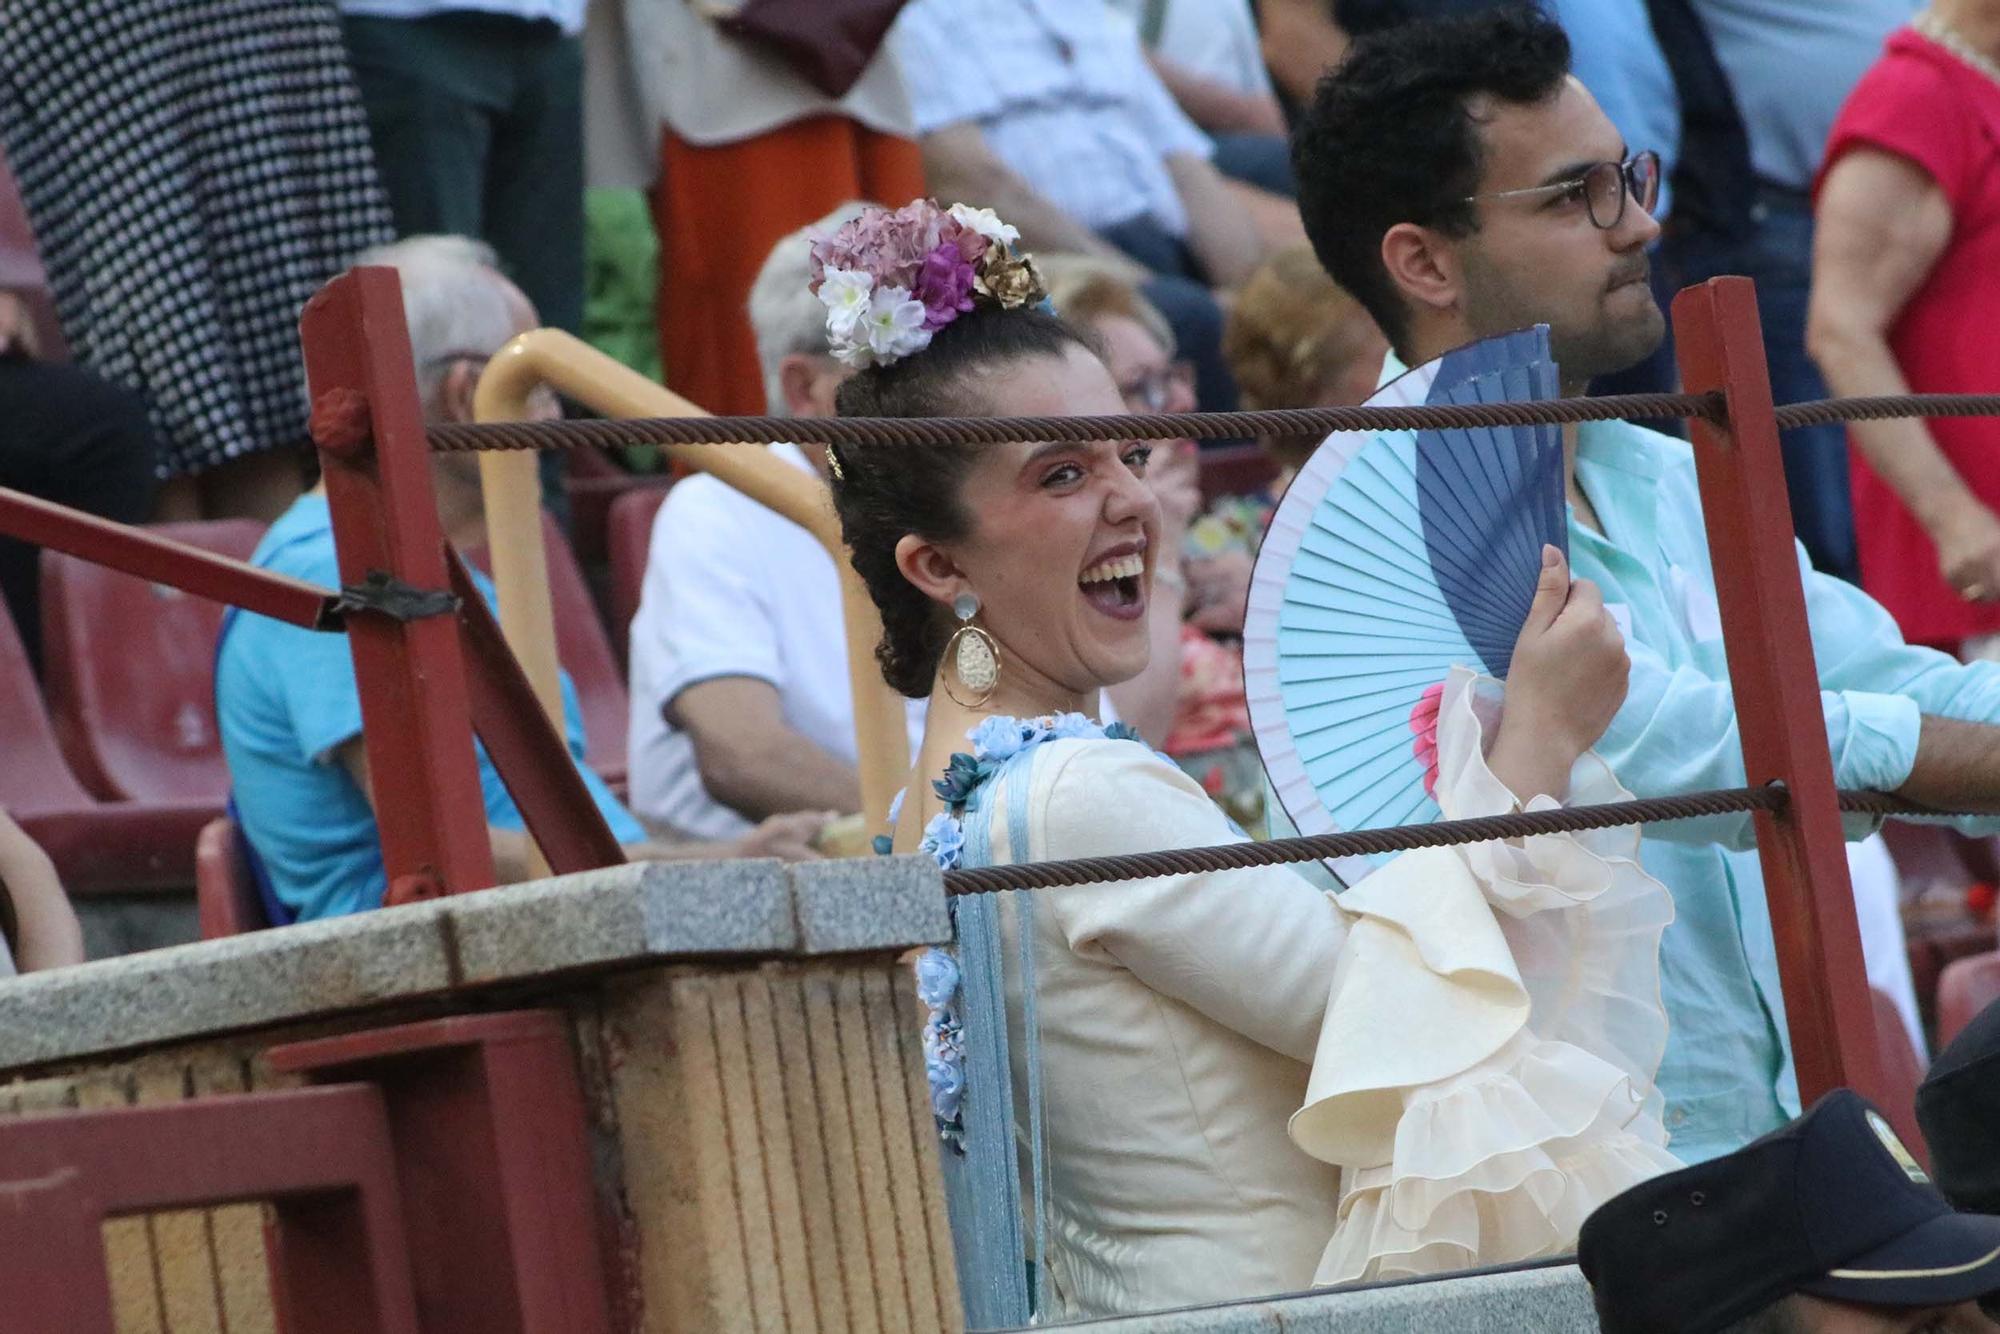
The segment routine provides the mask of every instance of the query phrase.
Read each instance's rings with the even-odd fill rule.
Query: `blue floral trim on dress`
[[[1042,742],[1070,738],[1140,740],[1137,731],[1122,723],[1103,725],[1077,712],[1026,720],[998,716],[989,718],[968,734],[972,752],[952,755],[944,778],[934,781],[933,789],[949,808],[930,819],[918,849],[934,858],[943,871],[959,867],[965,840],[962,816],[978,789],[1014,757]],[[931,1104],[941,1139],[957,1153],[964,1153],[963,1099],[965,1087],[963,1026],[959,1008],[960,969],[951,951],[934,947],[923,950],[916,959],[917,994],[929,1013],[921,1037]],[[892,802],[888,820],[893,829],[907,793],[899,792]],[[892,845],[890,836],[877,836],[875,849],[886,856]]]

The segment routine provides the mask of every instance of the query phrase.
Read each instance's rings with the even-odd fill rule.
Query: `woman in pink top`
[[[1834,393],[1845,395],[2000,391],[2000,68],[2000,0],[1938,0],[1886,43],[1884,55],[1859,82],[1834,125],[1817,191],[1817,231],[1807,344]],[[2000,619],[2000,419],[1968,419],[1853,423],[1853,499],[1864,585],[1893,613],[1907,639],[1969,654],[1991,652]]]

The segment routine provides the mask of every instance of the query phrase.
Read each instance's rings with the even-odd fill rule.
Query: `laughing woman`
[[[1331,1282],[1562,1252],[1592,1204],[1669,1165],[1651,1081],[1665,1036],[1657,996],[1657,938],[1671,912],[1664,890],[1637,871],[1630,832],[1407,853],[1335,899],[1281,866],[1009,895],[1002,931],[1030,933],[1041,1054],[1050,1284],[1062,1315],[1104,1314],[1285,1291]],[[1232,842],[1240,837],[1198,787],[1170,763],[1088,716],[1099,691],[1144,669],[1159,521],[1142,442],[844,446],[830,451],[834,495],[852,557],[885,623],[877,658],[891,685],[931,701],[925,740],[897,823],[895,850],[929,852],[949,867],[1093,856]],[[1111,415],[1124,407],[1092,346],[1043,306],[1037,275],[990,212],[919,204],[865,215],[816,246],[815,280],[837,355],[861,368],[838,393],[843,416]],[[1587,752],[1624,697],[1623,643],[1590,585],[1572,581],[1552,548],[1499,711],[1498,684],[1453,677],[1438,730],[1440,803],[1454,816],[1620,795]],[[923,973],[933,1014],[934,1105],[947,1140],[965,1133],[954,1117],[952,967],[935,959]],[[1024,983],[1008,968],[1009,1029],[1023,1032]],[[1025,1041],[1014,1040],[1015,1089],[1025,1094]]]

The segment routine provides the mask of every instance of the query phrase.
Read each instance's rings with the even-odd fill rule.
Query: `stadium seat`
[[[609,784],[622,790],[625,783],[628,715],[626,688],[577,560],[551,516],[544,512],[542,518],[559,659],[570,675],[578,694],[591,767]],[[490,572],[489,554],[482,548],[465,553],[471,563]]]
[[[223,605],[50,550],[42,557],[45,687],[58,742],[84,787],[105,801],[207,803],[211,816],[220,813],[230,785],[214,713],[213,669]],[[241,519],[156,526],[160,535],[230,557],[248,558],[263,533],[262,524]]]
[[[597,566],[607,559],[610,510],[622,496],[634,490],[654,489],[670,483],[670,473],[632,473],[595,447],[581,447],[565,452],[565,493],[569,509],[569,528],[573,551],[586,567]]]
[[[215,939],[267,928],[270,924],[255,884],[239,831],[231,820],[225,817],[211,821],[202,828],[196,845],[195,876],[200,938]]]
[[[653,525],[669,488],[662,485],[623,492],[612,504],[608,521],[610,630],[620,663],[626,664],[629,681],[629,631],[640,602]]]
[[[1937,991],[1937,1043],[1941,1049],[1988,1005],[2000,997],[2000,952],[1987,952],[1957,959],[1945,966],[1940,976]]]
[[[98,802],[77,780],[61,754],[24,649],[11,619],[0,609],[0,735],[7,737],[8,762],[0,768],[0,804],[52,858],[65,886],[73,892],[184,888],[193,881],[195,836],[215,810],[203,803]]]
[[[1221,496],[1256,495],[1268,488],[1278,475],[1278,466],[1258,444],[1245,444],[1205,447],[1200,454],[1200,480],[1204,504],[1211,504]]]
[[[1894,1000],[1883,991],[1871,988],[1872,1011],[1882,1069],[1884,1112],[1901,1139],[1927,1164],[1928,1157],[1923,1138],[1915,1119],[1915,1096],[1926,1070],[1925,1063],[1913,1046],[1905,1021]]]

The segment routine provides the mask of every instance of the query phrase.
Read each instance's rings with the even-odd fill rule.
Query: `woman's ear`
[[[1435,310],[1447,310],[1458,302],[1460,295],[1460,278],[1458,257],[1442,234],[1430,228],[1411,223],[1398,223],[1383,235],[1381,254],[1387,272],[1405,299]]]
[[[969,584],[952,559],[941,546],[913,534],[905,534],[898,542],[894,553],[898,568],[906,580],[932,600],[949,607],[959,594],[968,590]]]

